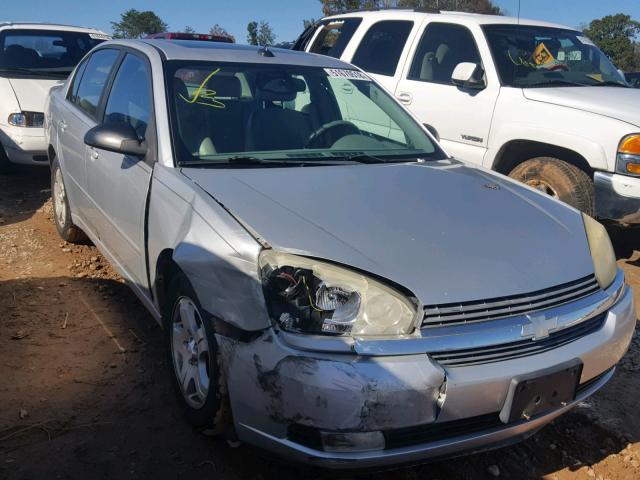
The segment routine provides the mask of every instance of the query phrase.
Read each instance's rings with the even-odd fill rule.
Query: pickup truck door
[[[84,136],[89,129],[96,125],[96,116],[105,85],[111,70],[119,55],[119,50],[106,48],[97,50],[83,61],[77,69],[66,96],[54,119],[56,123],[55,127],[58,133],[59,150],[57,154],[61,157],[67,192],[73,213],[80,216],[85,228],[94,229],[95,212],[90,211],[88,197],[85,158],[87,148],[84,142]]]
[[[127,278],[144,291],[148,289],[145,248],[145,218],[147,198],[156,155],[155,128],[151,82],[151,69],[147,58],[143,54],[126,53],[122,58],[115,73],[106,88],[107,92],[101,119],[102,123],[128,123],[137,131],[140,140],[149,144],[149,152],[145,158],[138,158],[91,147],[87,148],[86,162],[88,183],[91,199],[100,216],[98,229],[104,251]]]
[[[482,43],[482,57],[473,33],[465,26],[451,23],[429,22],[424,27],[422,34],[413,47],[410,55],[411,61],[406,63],[405,71],[395,91],[396,98],[404,104],[417,116],[420,121],[437,132],[445,149],[449,154],[460,159],[481,164],[488,147],[489,133],[495,105],[499,94],[500,86],[492,68],[485,72],[486,86],[482,91],[456,87],[451,80],[452,72],[459,63],[466,62],[492,66],[486,44]],[[478,30],[477,35],[481,38],[482,32]],[[483,56],[489,62],[482,62]]]

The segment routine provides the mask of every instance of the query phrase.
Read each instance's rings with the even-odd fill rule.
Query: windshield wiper
[[[524,86],[523,88],[550,87],[555,86],[574,86],[583,87],[588,85],[580,83],[565,80],[555,79],[545,82],[540,82]]]
[[[233,157],[224,158],[217,160],[200,160],[179,162],[179,166],[184,167],[217,166],[248,166],[259,165],[282,166],[316,166],[343,165],[347,163],[343,162],[333,162],[324,160],[308,159],[301,158],[295,159],[266,159],[250,156],[231,156]]]
[[[12,68],[6,67],[0,67],[0,72],[19,73],[38,76],[49,76],[47,77],[56,76],[68,76],[69,73],[65,72],[51,72],[36,70],[32,70],[27,68],[11,67]]]

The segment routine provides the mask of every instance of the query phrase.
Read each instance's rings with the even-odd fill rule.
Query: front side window
[[[362,21],[360,18],[345,18],[347,19],[334,20],[323,24],[310,50],[312,53],[316,53],[331,56],[335,58],[340,58],[353,35]]]
[[[465,62],[481,64],[481,59],[474,39],[470,31],[465,27],[460,25],[440,23],[434,23],[428,25],[421,39],[413,59],[408,78],[412,80],[453,85],[451,77],[455,68],[458,64]]]
[[[580,32],[556,28],[521,25],[487,25],[483,28],[503,85],[521,88],[530,88],[552,86],[581,86],[614,85],[627,86],[625,80],[601,50]]]
[[[119,55],[119,51],[114,49],[99,50],[92,54],[83,73],[76,93],[72,100],[77,106],[91,116],[95,117],[100,99],[107,79],[115,62]]]
[[[54,76],[67,76],[84,56],[91,49],[106,39],[107,37],[78,32],[41,30],[16,29],[0,31],[0,70],[27,72],[35,74]]]
[[[394,76],[398,66],[399,60],[407,40],[413,26],[413,22],[407,21],[382,21],[373,25],[367,32],[361,42],[353,58],[351,63],[359,67],[368,72],[388,76]]]
[[[312,161],[331,163],[347,161],[353,156],[375,156],[377,161],[412,158],[438,159],[447,157],[415,121],[385,92],[366,75],[356,70],[336,70],[317,67],[207,62],[169,61],[167,65],[168,102],[172,118],[172,133],[178,163],[198,164],[227,163],[235,159],[281,160],[308,159]]]
[[[104,123],[126,123],[133,127],[141,141],[147,138],[147,130],[151,117],[151,83],[149,70],[145,62],[135,55],[127,54],[120,66],[115,78],[106,104],[104,116]]]

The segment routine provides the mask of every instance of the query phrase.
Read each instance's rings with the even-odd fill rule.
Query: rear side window
[[[434,23],[428,25],[421,39],[412,63],[408,78],[412,80],[443,84],[453,84],[451,78],[455,67],[460,63],[466,62],[481,64],[481,58],[472,34],[466,27],[460,25],[439,23]]]
[[[87,65],[89,59],[85,59],[78,67],[74,77],[68,94],[68,98],[71,102],[76,103],[77,99],[77,94],[79,86],[81,80]]]
[[[351,18],[347,19],[342,19],[325,23],[321,28],[310,50],[312,53],[316,53],[333,57],[340,58],[353,35],[362,21],[360,18]]]
[[[82,110],[92,117],[95,117],[100,99],[107,79],[115,62],[119,55],[119,51],[114,49],[99,50],[92,54],[88,61],[79,84],[77,91],[72,101]]]
[[[382,21],[373,25],[365,35],[358,48],[351,62],[366,71],[372,73],[390,76],[394,76],[397,69],[399,60],[413,25],[412,21]]]
[[[126,123],[132,126],[137,133],[140,140],[144,140],[147,135],[147,130],[151,117],[151,99],[150,74],[146,63],[140,58],[134,55],[127,54],[118,70],[105,108],[104,123]]]

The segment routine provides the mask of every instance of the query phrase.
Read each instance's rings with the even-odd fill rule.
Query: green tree
[[[252,21],[248,23],[247,28],[248,33],[247,38],[247,43],[250,45],[258,45],[258,22],[254,21]]]
[[[235,39],[225,28],[220,25],[216,23],[216,24],[211,27],[209,31],[209,34],[213,35],[230,37],[231,38],[235,41]]]
[[[195,33],[195,31],[192,27],[187,25],[183,30],[183,33]]]
[[[346,10],[370,8],[387,8],[391,7],[412,8],[421,8],[441,10],[450,10],[490,14],[501,14],[500,8],[494,5],[492,0],[319,0],[323,6],[323,14],[328,15],[338,13]]]
[[[277,37],[273,31],[269,23],[265,21],[255,22],[257,21],[250,21],[247,27],[248,34],[247,41],[250,45],[273,45]]]
[[[317,20],[313,19],[304,19],[303,22],[303,29],[305,30],[315,24]]]
[[[593,20],[588,27],[584,29],[584,33],[588,37],[612,60],[616,67],[628,72],[640,69],[640,55],[638,46],[636,39],[640,33],[640,22],[633,20],[630,16],[620,13],[615,15],[606,16],[601,19]]]
[[[130,9],[121,14],[121,18],[119,22],[111,22],[113,30],[113,36],[116,38],[140,38],[146,35],[162,32],[168,30],[168,25],[152,11],[138,11],[134,9]]]

